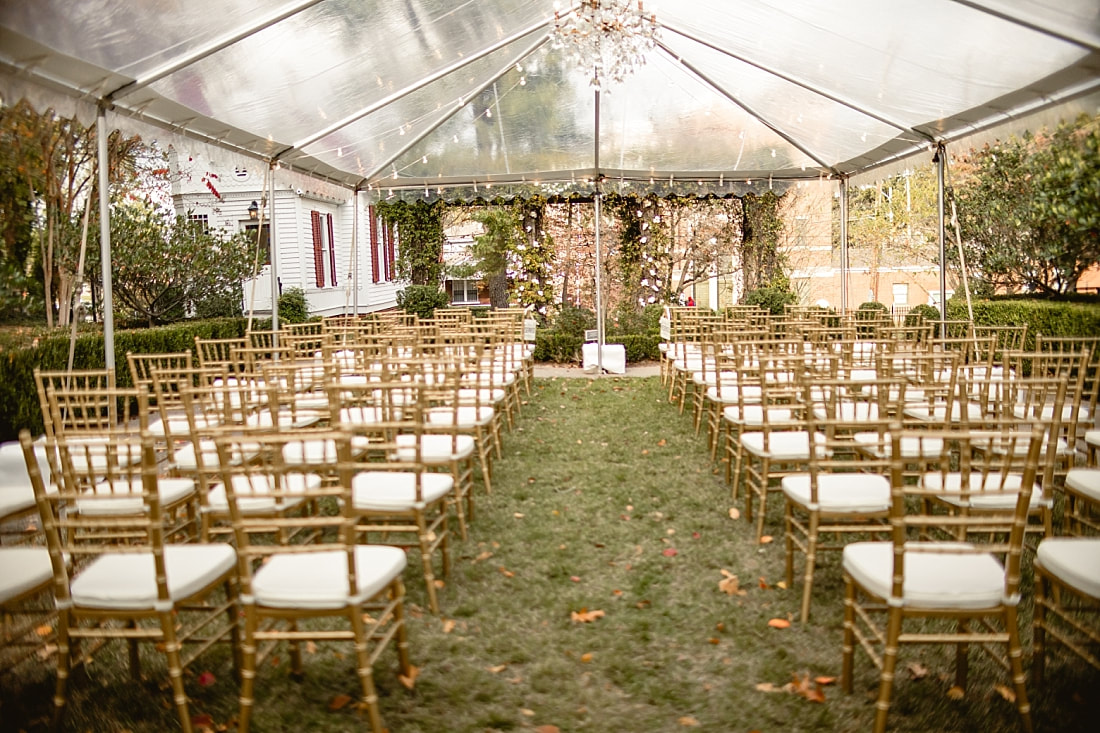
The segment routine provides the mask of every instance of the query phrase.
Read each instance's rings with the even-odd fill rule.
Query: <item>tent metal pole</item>
[[[359,261],[359,219],[360,215],[359,204],[359,196],[360,190],[357,185],[353,191],[352,251],[353,271],[353,315],[357,317],[359,314],[358,300],[359,292],[360,270]]]
[[[937,144],[933,161],[936,165],[937,173],[937,196],[939,260],[940,310],[940,319],[947,320],[946,305],[946,245],[945,210],[945,167],[946,149],[944,144],[941,142]]]
[[[595,240],[595,245],[597,333],[597,374],[602,374],[603,370],[602,359],[602,349],[604,342],[604,318],[602,296],[601,215],[602,205],[602,195],[599,152],[600,152],[600,94],[598,86],[594,91],[594,152],[595,186],[594,206],[595,220],[594,224]]]
[[[97,143],[101,247],[102,289],[104,347],[105,366],[113,375],[115,367],[112,273],[109,194],[109,163],[108,136],[105,104],[99,104],[97,111]]]
[[[273,159],[269,164],[270,168],[269,187],[269,199],[271,208],[269,219],[269,242],[271,257],[271,328],[273,332],[277,332],[279,327],[278,316],[278,300],[280,293],[279,281],[277,232],[275,213],[276,209],[275,202],[275,179],[276,163]],[[274,342],[277,346],[277,334]]]
[[[840,296],[841,314],[847,313],[849,305],[849,289],[848,226],[849,212],[848,189],[848,177],[840,177],[839,184],[839,207],[840,225],[839,229],[840,241],[840,263],[841,281]]]

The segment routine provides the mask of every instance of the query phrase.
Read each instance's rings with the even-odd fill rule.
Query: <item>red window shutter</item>
[[[333,216],[328,213],[327,219],[329,250],[330,272],[331,286],[337,286],[337,270],[336,251],[334,233]]]
[[[394,270],[395,248],[394,244],[395,236],[393,225],[391,224],[387,226],[387,233],[388,235],[386,245],[387,249],[386,268],[386,276],[387,280],[394,280]]]
[[[311,217],[315,274],[315,281],[316,287],[320,288],[324,287],[324,268],[322,242],[321,219],[320,213],[315,210],[310,211]]]
[[[368,206],[368,212],[370,227],[370,252],[371,260],[372,282],[377,284],[380,280],[379,255],[378,243],[379,245],[378,228],[378,223],[374,206]]]

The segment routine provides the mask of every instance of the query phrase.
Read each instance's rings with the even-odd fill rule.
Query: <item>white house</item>
[[[262,249],[268,253],[255,279],[244,282],[244,312],[271,313],[273,263],[281,293],[294,286],[303,288],[313,315],[334,315],[371,312],[396,306],[396,293],[404,286],[395,282],[394,262],[397,243],[394,232],[383,225],[365,193],[359,193],[358,229],[353,224],[354,197],[351,190],[284,169],[275,170],[274,212],[267,202],[270,183],[268,167],[257,161],[250,164],[226,155],[225,160],[205,159],[199,154],[170,154],[173,205],[178,214],[187,214],[207,227],[258,233]],[[274,221],[274,238],[270,237],[272,217]],[[274,264],[270,243],[274,241]]]

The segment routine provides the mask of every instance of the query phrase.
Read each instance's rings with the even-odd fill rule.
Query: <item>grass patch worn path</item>
[[[774,543],[757,546],[750,523],[731,517],[729,491],[686,415],[680,416],[656,378],[539,379],[515,430],[505,438],[504,460],[497,462],[493,496],[480,494],[469,541],[453,544],[454,570],[441,595],[442,617],[428,615],[416,558],[409,558],[410,654],[421,671],[411,691],[397,681],[393,654],[387,651],[375,669],[384,720],[393,733],[511,731],[673,732],[863,731],[871,728],[877,673],[866,658],[857,656],[856,693],[846,697],[833,684],[822,687],[823,703],[786,692],[763,692],[758,685],[780,688],[795,677],[839,676],[843,585],[836,556],[827,556],[815,580],[814,621],[773,629],[768,620],[794,618],[800,589],[782,589],[783,547],[778,500],[767,518]],[[1008,678],[972,651],[971,688],[961,701],[946,697],[953,680],[950,658],[939,648],[905,648],[889,722],[893,731],[1019,731],[1016,710],[993,688]],[[306,655],[306,680],[289,681],[285,656],[260,670],[255,731],[347,731],[365,725],[350,705],[331,711],[333,701],[356,693],[350,648],[320,643]],[[129,683],[119,650],[117,663],[98,657],[88,678],[75,680],[72,731],[156,731],[176,729],[172,714],[158,703],[163,665],[151,651],[145,685]],[[1053,661],[1043,690],[1030,690],[1037,729],[1053,731],[1095,730],[1086,703],[1100,679],[1077,663]],[[219,725],[235,717],[237,690],[227,656],[207,655],[189,670],[193,712]],[[47,668],[4,699],[0,714],[15,712],[20,726],[0,721],[0,730],[35,729],[48,707],[52,675]],[[718,585],[735,574],[743,593],[726,594]],[[212,670],[217,682],[204,687],[196,680],[203,670]]]

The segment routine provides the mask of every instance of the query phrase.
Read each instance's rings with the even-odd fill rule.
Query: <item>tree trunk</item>
[[[504,308],[508,307],[508,281],[506,273],[499,273],[489,278],[488,283],[488,287],[490,299],[490,303],[493,308]]]

